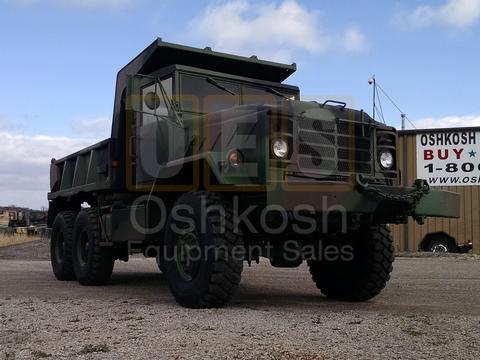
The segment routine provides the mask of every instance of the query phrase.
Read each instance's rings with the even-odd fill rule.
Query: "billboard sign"
[[[476,131],[454,131],[448,130],[443,132],[421,133],[416,135],[417,177],[418,178],[427,180],[430,186],[461,186],[476,185],[480,184],[480,132]]]

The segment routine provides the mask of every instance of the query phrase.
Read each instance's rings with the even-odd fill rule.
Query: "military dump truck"
[[[363,111],[348,108],[346,103],[330,100],[321,103],[300,100],[300,88],[282,83],[296,70],[296,65],[281,64],[262,60],[173,44],[157,39],[118,73],[111,137],[76,153],[51,162],[48,225],[52,227],[51,258],[54,274],[60,280],[77,280],[84,285],[102,285],[108,283],[116,260],[127,261],[132,254],[141,253],[147,257],[155,257],[177,302],[191,308],[220,307],[231,299],[240,282],[244,263],[258,262],[261,257],[268,259],[274,267],[296,267],[306,261],[316,286],[328,297],[348,301],[365,301],[379,294],[388,281],[394,259],[392,240],[387,223],[406,223],[409,215],[421,223],[426,216],[457,217],[459,212],[459,196],[451,192],[430,190],[424,181],[418,180],[410,187],[399,187],[400,174],[396,160],[397,134],[394,128],[377,122]]]

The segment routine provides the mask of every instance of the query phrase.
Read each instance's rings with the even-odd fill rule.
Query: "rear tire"
[[[171,214],[168,221],[165,236],[166,257],[163,266],[172,294],[180,305],[191,308],[206,308],[221,307],[228,303],[233,296],[239,285],[243,268],[243,257],[232,251],[244,250],[243,243],[241,235],[235,232],[233,226],[233,212],[230,204],[225,201],[218,195],[206,192],[192,192],[182,195],[176,202],[173,209],[181,209],[187,211],[178,211],[176,218]],[[206,214],[202,214],[202,209],[212,209],[218,206],[225,210],[225,216],[220,215],[218,211],[206,211]],[[188,263],[182,255],[181,250],[186,248],[189,252],[186,258],[192,260]],[[189,220],[192,225],[187,230],[185,219]],[[174,231],[171,226],[175,226],[182,231]],[[224,220],[224,227],[220,226],[222,216]],[[202,220],[204,224],[205,231],[202,232]]]
[[[381,292],[390,278],[390,274],[393,268],[394,256],[393,240],[389,229],[385,225],[381,225],[362,229],[358,231],[346,234],[345,239],[341,239],[328,244],[332,246],[350,246],[352,256],[350,259],[340,256],[334,261],[309,261],[308,263],[312,277],[317,286],[327,297],[338,300],[356,302],[369,300]],[[344,253],[339,249],[339,254]]]
[[[73,263],[76,276],[80,284],[90,286],[104,285],[110,280],[114,265],[115,258],[111,247],[100,246],[101,241],[97,210],[93,208],[83,209],[77,216],[73,232]]]
[[[50,244],[50,251],[51,263],[54,274],[57,279],[63,281],[71,281],[76,280],[76,278],[73,266],[72,251],[72,235],[76,213],[73,211],[62,211],[56,216],[52,226],[52,230]]]

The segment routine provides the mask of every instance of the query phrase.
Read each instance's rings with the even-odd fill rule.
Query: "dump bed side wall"
[[[391,226],[395,242],[396,251],[414,251],[418,250],[419,245],[428,233],[445,232],[456,240],[458,244],[465,244],[469,241],[473,241],[473,251],[480,254],[480,207],[479,186],[442,186],[434,189],[442,189],[456,192],[461,195],[461,217],[458,219],[428,218],[424,225],[419,225],[409,217],[408,224]],[[398,150],[399,162],[399,167],[402,173],[402,185],[406,186],[411,185],[416,178],[417,161],[416,156],[416,133],[405,133],[399,132],[399,146]]]
[[[110,161],[110,140],[108,139],[59,160],[54,161],[51,165],[51,191],[48,196],[49,201],[59,197],[70,197],[78,194],[82,192],[90,192],[108,189],[111,187],[111,177],[112,171]]]

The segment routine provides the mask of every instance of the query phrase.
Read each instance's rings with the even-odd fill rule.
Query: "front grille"
[[[339,174],[343,175],[353,173],[358,173],[371,174],[373,170],[372,145],[373,147],[373,129],[371,125],[359,123],[341,119],[333,121],[304,118],[299,120],[298,127],[298,154],[300,170],[308,172],[315,172],[329,174]]]

